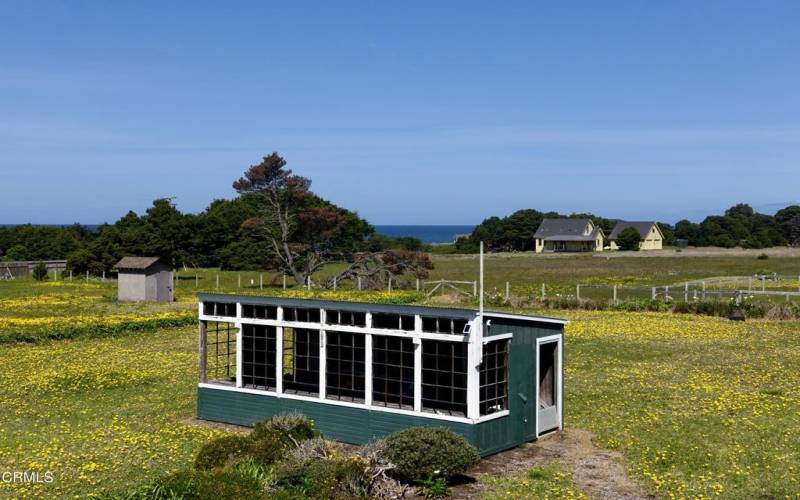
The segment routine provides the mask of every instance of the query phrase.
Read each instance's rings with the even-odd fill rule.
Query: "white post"
[[[479,248],[479,285],[478,289],[479,297],[479,310],[475,322],[474,335],[470,334],[470,342],[468,354],[468,360],[467,393],[467,417],[471,419],[475,419],[479,418],[480,383],[480,366],[482,361],[483,341],[484,315],[484,244],[481,240]]]
[[[73,279],[73,274],[71,269],[69,272],[69,281],[71,282]]]
[[[391,293],[392,289],[392,280],[391,275],[388,279],[388,292]]]
[[[651,299],[654,300],[656,299],[657,291],[656,292],[656,287],[652,287],[651,294]]]
[[[762,292],[765,291],[765,284],[766,276],[764,275],[763,274],[761,278],[762,282]]]
[[[311,291],[311,276],[308,276],[307,279],[307,290]]]
[[[283,391],[283,354],[284,348],[283,344],[284,340],[284,331],[283,327],[276,327],[276,392],[280,395]],[[276,317],[278,321],[283,321],[283,307],[279,306],[277,309]]]
[[[357,279],[357,288],[360,292],[362,288],[361,280],[361,276],[358,276]]]
[[[419,278],[416,278],[416,291],[419,292],[420,288],[420,282]]]
[[[702,286],[702,300],[706,301],[706,283],[704,280],[701,282]]]
[[[286,289],[287,287],[287,279],[285,273],[283,276],[283,289]]]
[[[218,290],[219,286],[219,275],[217,274],[215,275],[216,279],[216,284],[215,286]]]
[[[260,273],[259,276],[259,285],[260,289],[263,289],[263,273]]]
[[[577,284],[576,287],[576,297],[579,302],[581,298],[580,295],[580,284]]]
[[[690,283],[686,282],[684,288],[684,301],[687,302],[688,302],[689,292],[689,284]]]
[[[320,330],[319,336],[320,336],[319,342],[320,346],[319,359],[319,398],[324,400],[326,397],[326,349],[327,339],[325,330]]]
[[[510,299],[510,284],[507,280],[506,284],[505,299],[507,303]]]
[[[337,279],[335,276],[333,279],[333,290],[336,291],[337,289]]]
[[[86,283],[90,282],[89,281],[89,272],[87,269],[86,274]]]
[[[752,276],[748,277],[748,292],[751,292],[752,290]]]
[[[617,304],[617,286],[615,283],[613,286],[613,303]]]
[[[237,301],[236,308],[236,313],[237,321],[235,326],[236,330],[236,387],[243,387],[243,326],[241,322],[242,310],[242,304]]]
[[[368,333],[365,336],[365,382],[364,386],[365,392],[364,404],[369,407],[372,403],[372,394],[373,390],[372,379],[372,335]]]
[[[543,300],[546,298],[545,283],[542,283],[541,288],[541,299]]]
[[[473,295],[474,297],[477,296],[477,282],[475,281],[473,281]]]
[[[102,282],[105,282],[105,271],[102,271]]]
[[[414,346],[414,412],[422,412],[422,341],[418,334],[413,338]]]
[[[241,275],[239,274],[237,274],[237,288],[241,288]]]

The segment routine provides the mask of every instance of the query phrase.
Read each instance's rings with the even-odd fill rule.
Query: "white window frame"
[[[536,438],[540,437],[542,434],[539,428],[540,422],[538,417],[539,403],[539,378],[540,356],[540,346],[543,344],[556,343],[558,364],[556,372],[557,388],[557,392],[556,396],[558,412],[558,425],[557,430],[563,430],[563,339],[563,335],[559,334],[542,337],[536,339],[536,352],[535,359],[536,361],[534,378],[535,388],[535,395],[534,406],[536,414]],[[554,429],[549,429],[545,432],[552,432]]]
[[[508,416],[509,409],[483,416],[479,416],[480,378],[480,361],[478,357],[483,344],[494,341],[513,338],[511,333],[483,337],[479,343],[475,333],[478,329],[474,323],[482,319],[479,315],[468,320],[469,334],[447,334],[423,332],[421,314],[415,314],[414,331],[372,328],[372,312],[366,312],[366,327],[359,327],[343,325],[328,325],[325,320],[325,307],[320,307],[320,323],[284,321],[284,306],[277,305],[277,319],[271,320],[266,319],[242,318],[243,303],[248,301],[236,300],[236,317],[204,315],[202,300],[198,306],[199,320],[233,324],[237,327],[236,386],[209,382],[199,383],[198,387],[320,403],[442,420],[473,424]],[[441,340],[468,344],[467,416],[463,417],[436,414],[422,410],[422,340]],[[393,336],[409,338],[414,342],[414,410],[408,410],[372,405],[372,335]],[[365,338],[365,403],[359,403],[326,399],[326,330],[363,334]],[[283,393],[283,328],[313,329],[320,332],[319,391],[317,397]],[[276,390],[267,390],[244,388],[242,382],[242,329],[244,324],[271,326],[276,327]],[[493,317],[521,317],[513,314],[492,314],[483,315],[487,319]],[[564,324],[562,320],[545,318],[541,321]]]

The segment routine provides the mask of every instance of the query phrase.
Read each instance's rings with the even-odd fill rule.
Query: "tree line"
[[[414,238],[390,238],[376,234],[374,227],[354,212],[335,205],[311,192],[311,180],[293,174],[280,154],[272,153],[260,163],[252,166],[232,185],[239,195],[235,198],[214,200],[200,214],[182,213],[170,199],[156,199],[142,215],[131,211],[112,224],[101,224],[94,230],[79,224],[61,227],[28,225],[0,227],[0,260],[25,260],[68,259],[68,269],[78,273],[89,272],[95,274],[111,271],[120,258],[127,255],[159,256],[177,268],[218,267],[224,269],[259,269],[280,271],[302,282],[326,263],[336,261],[348,263],[339,279],[360,277],[377,286],[390,277],[396,278],[408,272],[423,277],[432,266],[427,256],[418,252],[424,245]]]
[[[678,239],[685,240],[689,246],[705,246],[759,248],[789,245],[800,246],[800,205],[789,206],[772,215],[756,213],[750,205],[742,203],[729,208],[723,215],[706,217],[702,222],[696,223],[684,219],[673,225],[661,222],[656,222],[663,233],[665,245],[674,245]],[[557,212],[542,212],[532,209],[523,209],[504,217],[489,217],[479,224],[468,237],[459,239],[455,245],[458,252],[475,253],[481,240],[490,251],[528,251],[534,249],[534,234],[544,218],[589,218],[609,236],[619,219],[607,218],[588,213],[561,214]]]

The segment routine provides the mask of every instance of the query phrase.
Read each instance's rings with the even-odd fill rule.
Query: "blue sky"
[[[523,208],[593,212],[611,217],[675,220],[722,209],[741,200],[761,207],[800,199],[800,3],[795,1],[540,2],[6,2],[0,1],[0,223],[111,222],[131,209],[142,212],[156,197],[174,196],[181,210],[199,212],[214,198],[234,196],[230,183],[262,156],[277,149],[296,172],[311,178],[316,193],[354,210],[375,224],[468,224]]]

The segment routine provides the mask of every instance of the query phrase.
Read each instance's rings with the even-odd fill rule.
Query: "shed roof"
[[[159,262],[160,258],[158,257],[140,257],[126,256],[114,265],[118,269],[131,269],[142,270],[147,269]]]
[[[478,311],[474,309],[436,307],[420,305],[408,305],[347,301],[324,299],[310,299],[243,294],[234,294],[202,292],[197,294],[200,301],[235,302],[242,302],[251,304],[285,306],[293,307],[314,306],[329,309],[351,310],[365,312],[379,312],[407,314],[434,315],[467,319],[471,319],[477,315]],[[495,317],[509,318],[525,321],[565,324],[569,321],[559,318],[527,315],[490,311],[485,311],[484,316],[488,318]]]
[[[618,238],[619,234],[627,228],[632,227],[636,229],[639,233],[641,238],[644,239],[652,228],[656,223],[655,221],[619,221],[615,226],[610,235],[609,239],[613,240]]]

